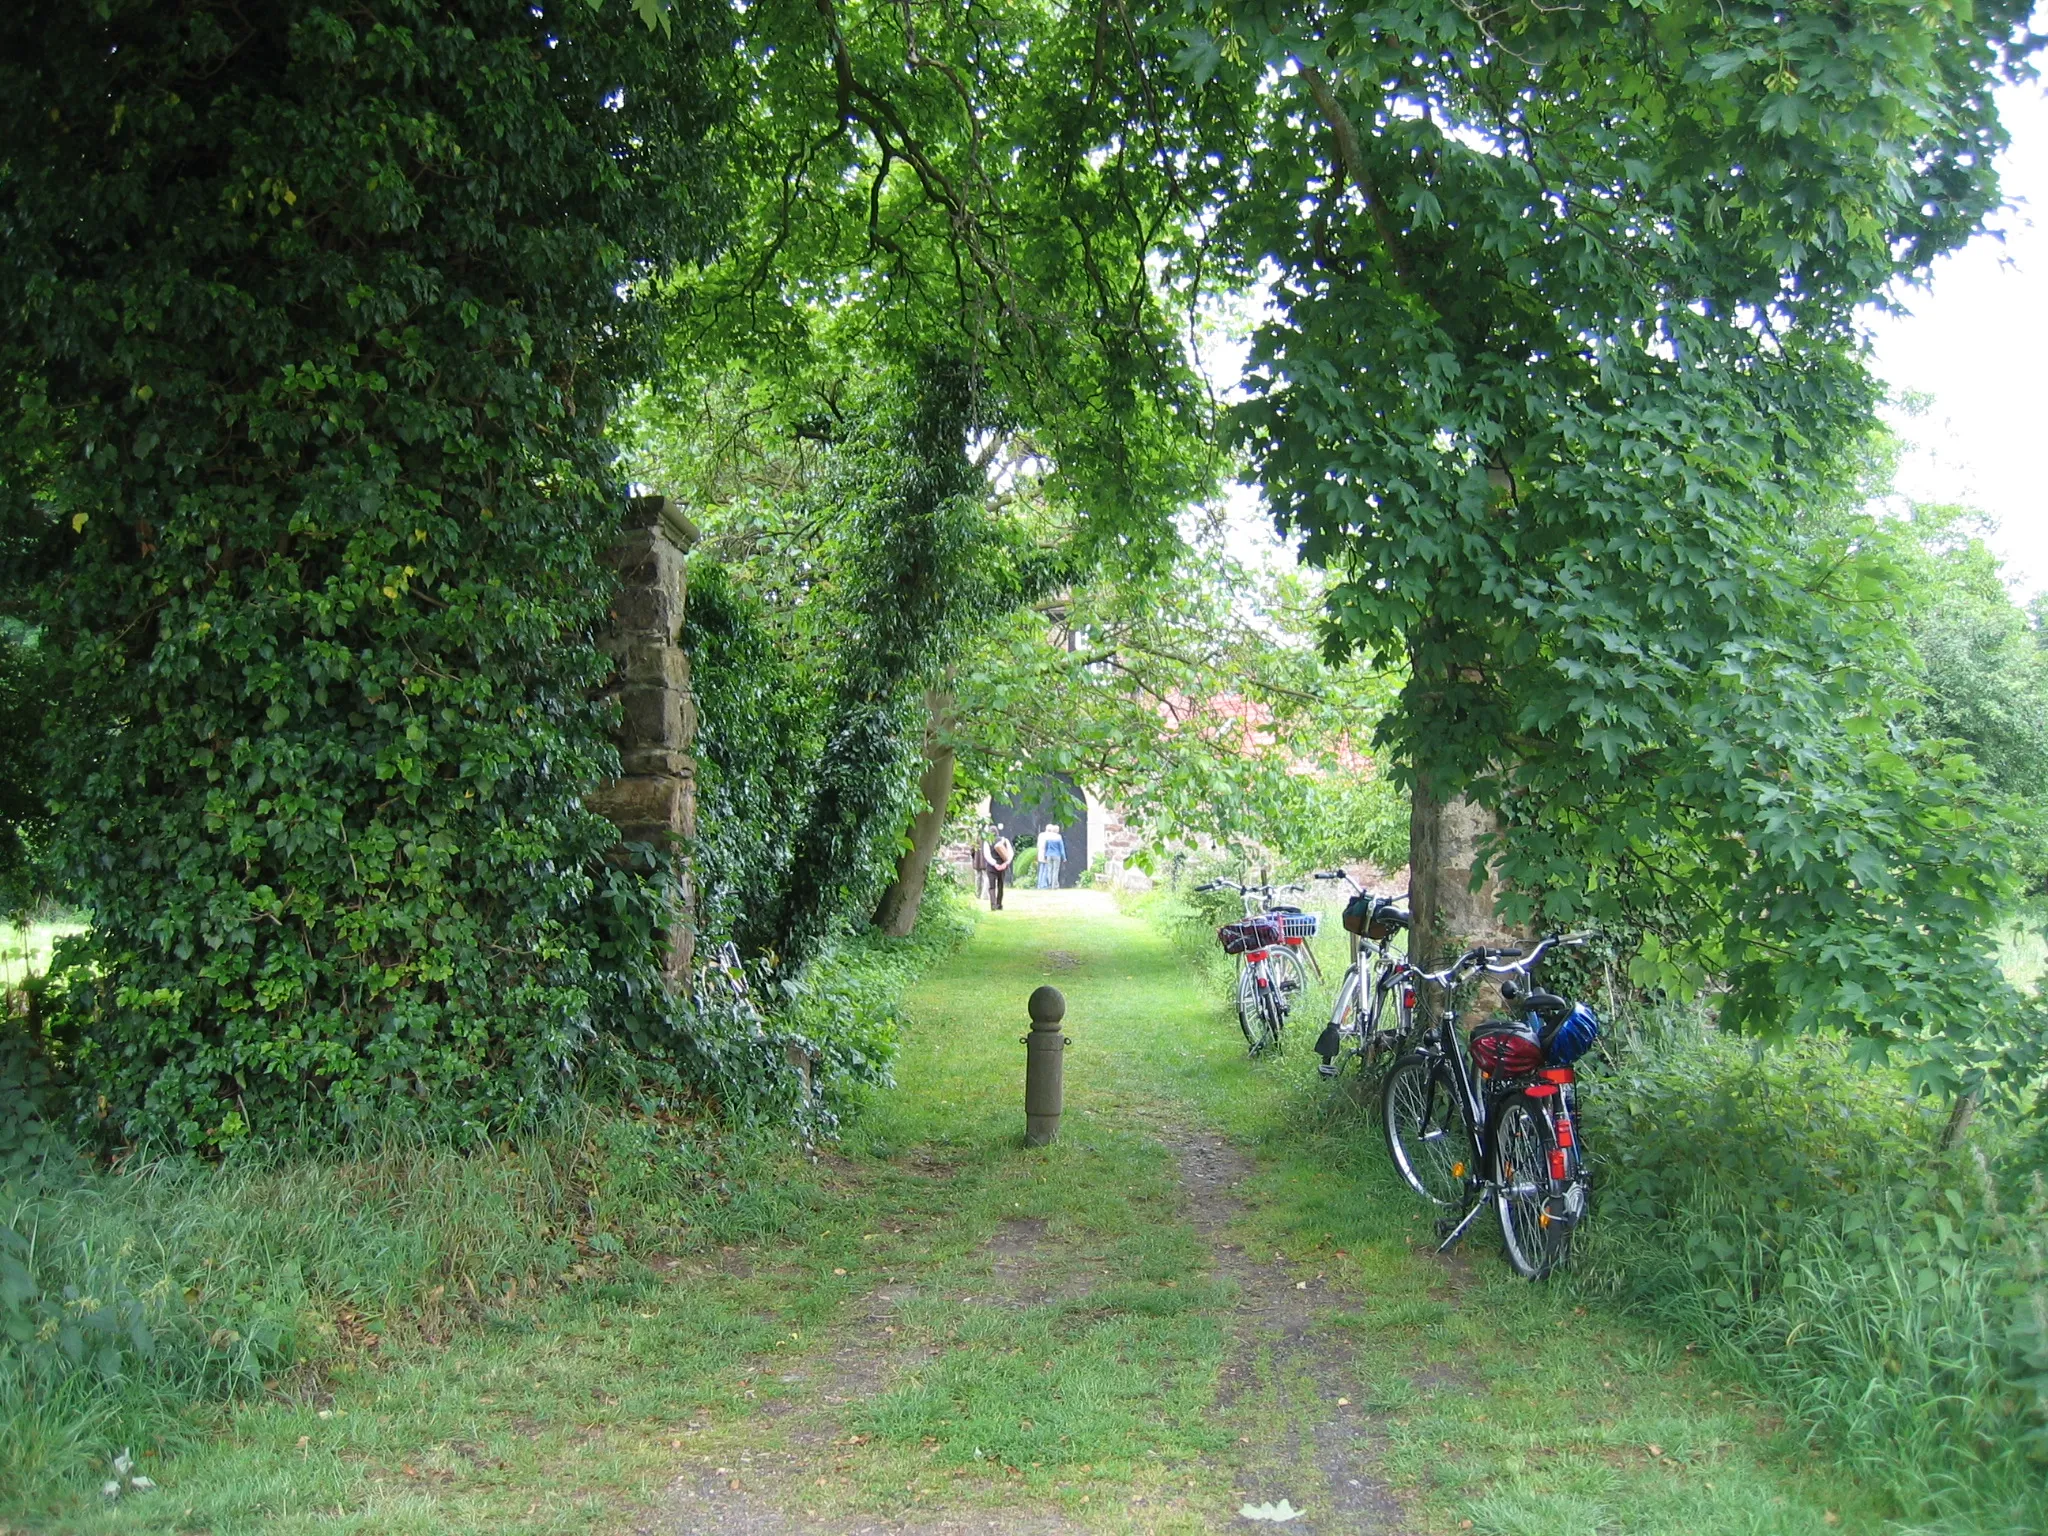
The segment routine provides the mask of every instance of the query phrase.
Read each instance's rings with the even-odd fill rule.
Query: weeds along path
[[[1205,976],[1149,926],[1097,894],[1025,892],[917,990],[899,1087],[861,1123],[834,1169],[848,1191],[927,1186],[930,1225],[861,1236],[908,1243],[915,1261],[884,1264],[828,1342],[780,1375],[781,1413],[724,1421],[645,1529],[667,1533],[1202,1531],[1259,1529],[1243,1510],[1288,1514],[1289,1530],[1334,1533],[1821,1532],[1877,1528],[1882,1518],[1774,1438],[1767,1418],[1728,1397],[1683,1347],[1586,1316],[1567,1291],[1514,1282],[1483,1240],[1448,1262],[1426,1253],[1427,1226],[1385,1168],[1369,1116],[1328,1108],[1303,1045],[1276,1061],[1247,1062],[1217,978]],[[1060,1144],[1040,1152],[1020,1147],[1023,999],[1048,980],[1068,996],[1067,1113]]]
[[[89,1498],[0,1524],[32,1532],[413,1533],[880,1536],[1257,1531],[1244,1509],[1285,1515],[1289,1531],[1414,1536],[1474,1531],[1496,1536],[1807,1536],[1883,1530],[1884,1519],[1691,1358],[1684,1339],[1658,1339],[1584,1307],[1567,1288],[1515,1282],[1483,1233],[1449,1262],[1428,1253],[1428,1226],[1388,1170],[1369,1116],[1328,1112],[1303,1038],[1278,1059],[1247,1062],[1218,977],[1098,894],[1021,892],[915,990],[898,1076],[826,1159],[733,1166],[730,1198],[660,1254],[624,1257],[580,1289],[505,1303],[445,1344],[390,1342],[356,1369],[279,1387],[271,1400],[194,1422],[192,1438],[147,1460],[158,1490],[104,1505]],[[1024,999],[1049,980],[1068,996],[1067,1112],[1059,1144],[1021,1147]]]

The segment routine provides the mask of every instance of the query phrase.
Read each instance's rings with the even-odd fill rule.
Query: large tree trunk
[[[1411,801],[1411,921],[1409,949],[1418,964],[1437,969],[1473,943],[1502,943],[1515,937],[1503,927],[1496,909],[1500,886],[1488,869],[1475,890],[1472,875],[1482,859],[1480,840],[1495,830],[1498,822],[1487,808],[1461,795],[1441,800],[1427,771],[1419,774]]]
[[[1974,1118],[1980,1103],[1981,1089],[1972,1087],[1959,1095],[1955,1100],[1939,1141],[1939,1147],[1944,1152],[1952,1150],[1962,1142]]]
[[[955,775],[956,750],[941,742],[940,735],[951,700],[935,695],[930,698],[931,719],[927,729],[926,763],[920,782],[923,804],[911,824],[911,846],[900,859],[896,874],[879,901],[873,920],[875,926],[891,937],[906,937],[915,926],[931,867],[943,833]]]

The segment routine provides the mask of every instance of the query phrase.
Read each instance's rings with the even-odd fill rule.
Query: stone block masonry
[[[672,499],[660,495],[631,499],[623,530],[606,557],[621,582],[601,648],[614,660],[615,671],[605,694],[621,706],[616,738],[621,757],[622,777],[589,793],[585,803],[618,827],[621,843],[648,842],[674,862],[683,896],[667,927],[663,963],[671,986],[687,986],[695,945],[694,896],[682,844],[696,833],[694,762],[690,751],[697,724],[687,657],[679,642],[687,589],[686,558],[699,533]]]

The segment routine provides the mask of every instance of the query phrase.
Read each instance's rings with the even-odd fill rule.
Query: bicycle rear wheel
[[[1415,1192],[1438,1207],[1450,1208],[1459,1204],[1472,1168],[1472,1153],[1457,1103],[1457,1087],[1452,1075],[1439,1057],[1419,1051],[1405,1055],[1388,1071],[1382,1090],[1383,1121],[1390,1156],[1397,1170]]]
[[[1398,990],[1381,979],[1374,982],[1369,1004],[1361,1007],[1358,1018],[1358,1055],[1362,1074],[1369,1075],[1383,1070],[1407,1051],[1412,1043],[1410,1024]],[[1361,1003],[1364,984],[1361,980]]]
[[[1254,962],[1241,961],[1237,976],[1236,1001],[1237,1018],[1249,1051],[1254,1055],[1259,1051],[1265,1028],[1264,1011]]]
[[[1496,1159],[1495,1182],[1496,1202],[1506,1256],[1517,1273],[1531,1280],[1545,1277],[1568,1260],[1579,1211],[1572,1208],[1571,1193],[1577,1186],[1571,1175],[1569,1151],[1559,1145],[1554,1130],[1536,1102],[1517,1092],[1502,1099],[1495,1112],[1492,1140]]]
[[[1280,943],[1267,951],[1269,972],[1276,986],[1283,1016],[1290,1013],[1296,1001],[1306,996],[1308,991],[1308,973],[1298,951],[1290,946]]]
[[[1277,979],[1269,975],[1263,994],[1265,1032],[1260,1048],[1261,1052],[1270,1051],[1277,1052],[1281,1047],[1288,1006]]]

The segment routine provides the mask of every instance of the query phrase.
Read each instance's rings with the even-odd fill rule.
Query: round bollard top
[[[1034,1027],[1050,1029],[1057,1026],[1064,1017],[1065,1001],[1061,992],[1049,984],[1035,989],[1028,999],[1027,1008]]]

